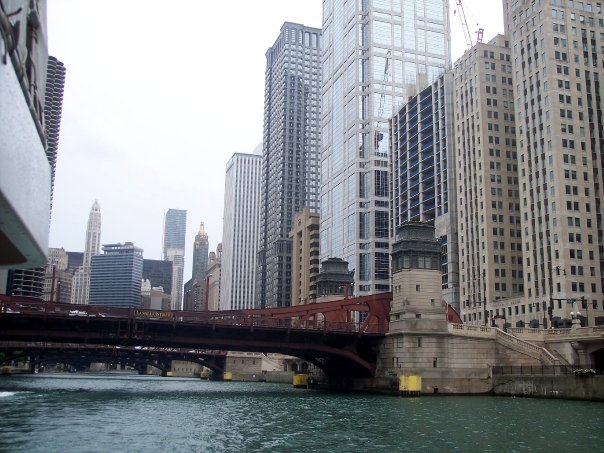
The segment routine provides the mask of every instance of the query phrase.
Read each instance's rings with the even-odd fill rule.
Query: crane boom
[[[457,8],[458,6],[459,15],[462,26],[464,32],[464,36],[466,41],[467,49],[470,49],[473,45],[472,39],[467,22],[462,0],[456,0]]]

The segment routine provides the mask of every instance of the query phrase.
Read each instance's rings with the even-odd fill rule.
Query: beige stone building
[[[520,207],[512,74],[509,43],[506,37],[499,35],[487,43],[480,43],[469,50],[454,64],[453,72],[454,78],[455,156],[456,154],[460,289],[461,316],[465,323],[480,325],[490,324],[494,317],[502,315],[496,301],[522,296],[524,290]]]
[[[291,274],[292,296],[291,305],[299,305],[308,303],[317,297],[316,282],[316,278],[319,272],[319,214],[311,212],[309,208],[304,208],[301,212],[297,213],[292,224],[293,226],[289,234],[290,239],[292,239],[292,270]]]
[[[208,289],[207,296],[207,306],[209,311],[218,311],[220,308],[220,301],[221,289],[220,285],[221,279],[222,255],[222,244],[218,244],[216,252],[210,252],[208,261],[207,280]]]
[[[604,73],[604,18],[601,2],[562,0],[503,0],[505,29],[510,41],[515,111],[517,126],[519,192],[522,226],[525,301],[526,309],[544,327],[552,319],[568,319],[578,312],[588,317],[590,326],[602,320],[602,275],[604,255],[600,201],[602,197],[603,176],[601,155],[604,151],[604,127],[601,116]],[[551,303],[551,316],[546,312]],[[581,307],[581,297],[587,302]]]

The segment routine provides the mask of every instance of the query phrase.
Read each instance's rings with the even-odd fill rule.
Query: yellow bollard
[[[307,388],[308,386],[308,375],[306,374],[294,374],[293,379],[293,384],[294,388]]]
[[[420,375],[400,375],[399,378],[399,391],[401,396],[419,396],[421,391],[422,385],[422,379]]]

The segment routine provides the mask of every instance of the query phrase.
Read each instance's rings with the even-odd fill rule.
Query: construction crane
[[[468,24],[467,23],[465,11],[461,0],[456,0],[457,10],[454,10],[454,14],[459,10],[459,15],[463,30],[466,43],[467,49],[470,49],[474,45],[472,40],[472,36],[469,30]],[[477,35],[477,43],[482,42],[484,29],[479,27],[476,33]]]

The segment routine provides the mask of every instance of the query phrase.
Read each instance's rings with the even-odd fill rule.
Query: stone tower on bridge
[[[413,330],[430,331],[447,331],[447,324],[446,307],[442,300],[440,260],[441,256],[440,247],[434,236],[434,227],[426,223],[410,222],[398,227],[392,254],[392,290],[393,296],[390,320],[390,332],[396,332]]]

